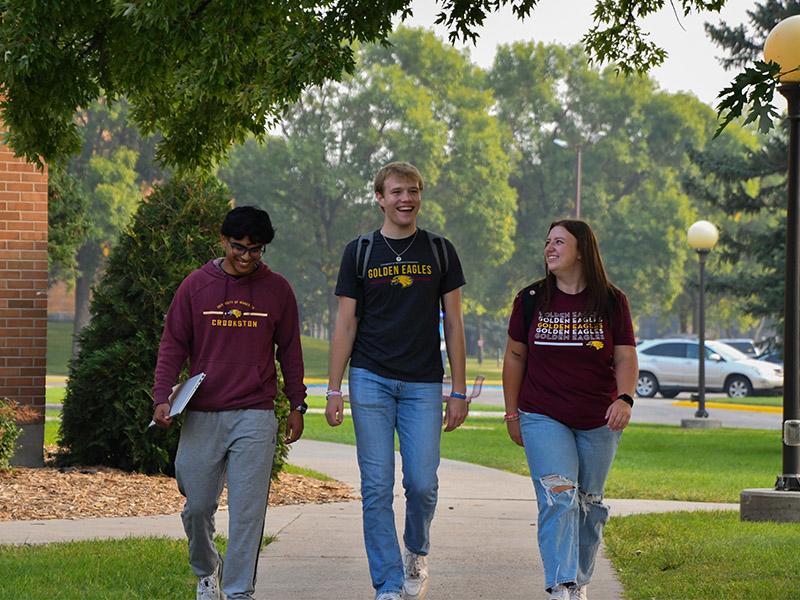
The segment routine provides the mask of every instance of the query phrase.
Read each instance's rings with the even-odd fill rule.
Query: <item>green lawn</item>
[[[71,355],[72,347],[72,340],[73,322],[64,322],[48,321],[47,342],[47,375],[68,375],[68,363]]]
[[[677,427],[633,424],[626,429],[606,489],[607,497],[729,502],[737,502],[742,489],[756,487],[771,487],[781,466],[781,449],[779,433],[774,431],[737,429],[691,430]],[[505,424],[498,420],[473,418],[456,431],[442,434],[442,456],[526,475],[528,471],[523,449],[516,446],[508,439]],[[347,418],[342,426],[335,428],[328,427],[322,415],[309,414],[306,418],[305,438],[351,444],[355,442],[351,419]]]
[[[166,538],[127,538],[118,540],[91,541],[18,546],[0,545],[0,569],[3,579],[0,588],[0,600],[17,600],[23,598],[31,600],[146,600],[181,600],[193,597],[197,580],[189,567],[187,559],[186,541]],[[227,540],[218,536],[215,541],[220,552],[224,553]],[[264,545],[269,544],[273,539],[265,536]]]
[[[729,404],[737,404],[757,406],[783,406],[783,396],[750,396],[752,397],[738,398],[719,397],[706,398],[706,402],[722,403]]]
[[[301,340],[306,378],[312,378],[327,379],[328,357],[328,341],[322,340],[306,336],[302,336]]]
[[[707,600],[711,599],[748,600],[755,598],[800,598],[796,578],[800,565],[797,550],[800,545],[800,523],[760,523],[740,522],[737,511],[724,512],[666,513],[612,518],[605,529],[606,549],[622,582],[627,600]]]

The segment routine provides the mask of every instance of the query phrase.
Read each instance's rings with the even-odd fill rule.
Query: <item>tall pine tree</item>
[[[731,274],[712,276],[710,284],[712,288],[738,298],[743,309],[754,316],[772,318],[780,328],[783,319],[787,146],[787,129],[784,123],[761,140],[759,147],[752,147],[743,140],[738,144],[730,140],[711,146],[704,151],[692,153],[692,158],[705,176],[689,178],[686,182],[687,191],[696,197],[703,199],[727,215],[718,249],[722,259],[734,266]],[[766,36],[777,23],[789,16],[800,14],[800,0],[766,0],[748,11],[749,23],[733,26],[723,23],[718,26],[707,25],[706,29],[712,40],[727,53],[719,62],[727,69],[735,69],[761,57]]]

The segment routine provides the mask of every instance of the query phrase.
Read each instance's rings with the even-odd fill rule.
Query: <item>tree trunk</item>
[[[79,333],[90,321],[91,317],[89,309],[90,303],[91,289],[99,262],[100,253],[94,244],[86,243],[78,250],[77,263],[78,273],[75,285],[75,313],[73,329],[72,358],[77,357],[79,350]]]
[[[481,365],[483,361],[483,347],[482,324],[482,320],[480,316],[478,316],[477,321],[477,360],[479,365]]]

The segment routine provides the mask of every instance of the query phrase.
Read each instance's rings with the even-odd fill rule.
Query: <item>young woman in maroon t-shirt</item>
[[[638,368],[630,313],[626,296],[608,281],[595,237],[589,225],[580,220],[562,220],[551,224],[544,249],[546,278],[517,295],[509,323],[508,340],[502,371],[508,433],[515,443],[524,446],[538,502],[538,539],[545,572],[545,586],[551,600],[585,600],[609,507],[603,504],[604,485],[623,429],[629,423]],[[525,305],[535,308],[528,318],[530,326],[526,328]],[[535,300],[523,300],[524,295],[535,296]]]

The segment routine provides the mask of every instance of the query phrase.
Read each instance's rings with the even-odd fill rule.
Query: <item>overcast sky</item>
[[[721,12],[681,17],[679,23],[667,1],[665,9],[645,21],[643,28],[651,33],[652,40],[667,50],[669,55],[664,65],[650,72],[661,88],[671,92],[691,91],[702,101],[714,105],[718,92],[732,80],[734,74],[723,70],[716,59],[722,51],[708,40],[703,27],[705,22],[718,23],[722,20],[733,26],[747,21],[746,11],[756,5],[753,0],[729,0]],[[592,25],[591,13],[595,0],[540,0],[531,17],[523,22],[517,20],[507,8],[489,17],[480,33],[478,45],[469,47],[473,61],[484,67],[492,65],[496,45],[521,40],[530,40],[568,44],[576,44]],[[413,5],[414,17],[405,23],[411,25],[432,28],[438,8],[432,0],[414,0]],[[437,28],[437,33],[442,37],[447,36],[444,28]]]

